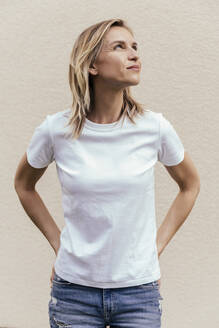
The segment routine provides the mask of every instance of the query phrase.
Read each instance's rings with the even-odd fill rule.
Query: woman
[[[76,41],[71,54],[69,73],[69,80],[73,98],[72,107],[47,116],[35,130],[26,152],[18,167],[15,178],[15,188],[26,212],[47,239],[55,252],[56,258],[51,276],[52,289],[49,304],[50,327],[109,327],[151,328],[160,327],[162,310],[161,304],[159,256],[175,233],[185,220],[192,208],[199,192],[200,184],[198,173],[174,128],[163,114],[144,109],[131,95],[129,87],[139,84],[141,67],[137,43],[131,30],[122,19],[110,19],[91,26],[81,33]],[[61,233],[35,188],[36,183],[54,160],[62,190],[65,225]],[[158,232],[156,228],[154,201],[154,166],[157,161],[161,162],[178,185],[180,190]]]

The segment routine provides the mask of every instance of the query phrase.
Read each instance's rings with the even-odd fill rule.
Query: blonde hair
[[[91,111],[94,105],[93,88],[93,82],[89,73],[89,68],[94,62],[100,51],[103,44],[103,39],[108,30],[113,26],[120,26],[125,28],[133,35],[131,28],[121,19],[108,19],[95,24],[85,29],[78,37],[75,42],[70,56],[69,71],[69,83],[72,94],[73,100],[71,107],[71,116],[66,126],[72,126],[72,131],[71,135],[75,140],[80,136],[87,114]],[[144,112],[143,104],[138,103],[131,95],[130,86],[123,89],[123,105],[121,111],[124,120],[126,114],[134,125],[135,124],[134,117],[138,114],[143,114]]]

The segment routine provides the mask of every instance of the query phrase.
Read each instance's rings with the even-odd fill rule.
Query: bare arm
[[[47,167],[41,168],[34,168],[28,163],[26,153],[25,153],[22,158],[17,168],[16,173],[14,179],[14,185],[16,192],[23,207],[27,214],[35,225],[36,225],[46,238],[52,247],[56,254],[60,246],[60,230],[51,216],[43,201],[38,193],[35,189],[35,186],[37,182],[46,170]]]
[[[180,189],[161,225],[158,230],[157,235],[157,241],[158,255],[159,257],[166,246],[177,231],[184,222],[194,206],[195,202],[200,190],[200,179],[197,171],[191,159],[185,150],[185,155],[183,161],[177,165],[173,166],[165,166],[165,167],[170,175],[177,183]]]

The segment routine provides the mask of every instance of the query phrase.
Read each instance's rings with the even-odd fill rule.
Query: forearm
[[[57,254],[60,244],[60,230],[51,216],[43,201],[40,196],[36,190],[26,190],[21,188],[17,188],[16,191],[18,195],[20,201],[25,211],[35,225],[36,225],[46,238],[52,247],[55,253]]]
[[[195,187],[194,189],[184,190],[180,190],[172,204],[167,214],[157,232],[157,241],[158,257],[162,253],[164,249],[177,231],[184,222],[188,216],[192,209],[194,205],[199,192]]]

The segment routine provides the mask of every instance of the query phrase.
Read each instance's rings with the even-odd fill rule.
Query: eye
[[[114,48],[114,50],[117,46],[121,46],[122,48],[122,45],[121,44],[117,44]]]
[[[123,47],[122,44],[118,44],[113,48],[116,49],[119,45],[119,47]],[[134,44],[133,49],[135,49],[135,51],[138,51],[138,48],[136,44],[135,46]]]
[[[117,44],[114,48],[115,50],[117,46],[118,48],[118,46],[122,47],[122,44]],[[134,45],[133,48],[134,49],[137,51],[138,49],[136,45]]]

